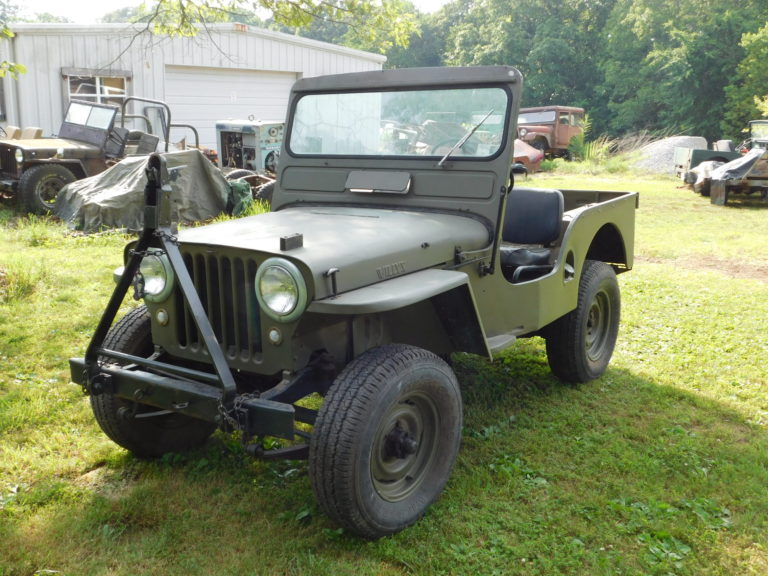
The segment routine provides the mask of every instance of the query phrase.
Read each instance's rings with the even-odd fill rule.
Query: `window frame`
[[[112,104],[120,108],[125,99],[131,95],[130,89],[133,73],[128,70],[94,69],[77,68],[62,68],[61,72],[63,87],[64,103],[65,107],[73,100],[79,100],[96,104]],[[72,78],[87,79],[93,79],[95,94],[79,94],[72,91]],[[103,82],[108,79],[122,79],[123,83],[122,94],[110,94],[108,85]]]

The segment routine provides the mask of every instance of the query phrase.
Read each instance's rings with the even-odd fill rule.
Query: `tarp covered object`
[[[125,228],[136,231],[143,227],[144,192],[147,181],[145,170],[148,160],[147,156],[127,158],[100,174],[71,183],[61,190],[56,201],[56,215],[67,223],[72,228],[86,232],[94,232],[108,228]],[[175,222],[194,222],[208,219],[227,211],[231,193],[229,185],[221,171],[197,150],[185,150],[162,154],[172,177],[172,217]]]
[[[728,181],[746,178],[766,152],[766,150],[757,148],[753,148],[743,156],[718,167],[711,172],[711,176],[712,180],[717,180]]]

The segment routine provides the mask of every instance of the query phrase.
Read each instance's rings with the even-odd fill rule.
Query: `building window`
[[[107,73],[78,69],[64,69],[62,73],[64,80],[67,100],[77,100],[121,106],[128,93],[128,85],[131,76],[130,72],[114,71]]]

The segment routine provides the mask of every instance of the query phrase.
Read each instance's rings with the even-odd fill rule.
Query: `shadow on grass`
[[[76,480],[43,481],[21,493],[0,512],[0,574],[30,574],[45,568],[67,574],[435,574],[748,574],[766,564],[768,434],[725,405],[641,378],[623,369],[610,369],[602,379],[582,386],[564,386],[550,375],[541,345],[526,341],[493,363],[471,356],[456,356],[454,366],[464,391],[465,415],[463,448],[447,490],[422,521],[403,533],[371,543],[344,534],[318,512],[308,483],[306,463],[250,461],[232,437],[218,434],[200,451],[143,462],[119,451],[109,460]]]

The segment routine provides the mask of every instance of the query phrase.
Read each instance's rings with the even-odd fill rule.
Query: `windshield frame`
[[[759,120],[755,121],[750,121],[750,138],[761,141],[768,140],[768,120]]]
[[[449,155],[450,161],[468,162],[473,161],[491,161],[504,152],[508,140],[506,136],[510,129],[515,96],[509,86],[493,83],[469,85],[463,84],[431,86],[411,86],[391,88],[373,88],[354,90],[335,90],[303,92],[292,100],[284,146],[287,153],[296,158],[321,158],[371,160],[379,159],[417,161],[427,160],[431,162],[442,159],[453,146],[459,143],[468,130],[490,112],[492,117],[499,117],[495,123],[490,123],[486,119],[482,124],[492,124],[496,133],[492,134],[496,141],[495,146],[486,154],[461,154],[460,148],[464,146],[465,142]],[[444,146],[437,146],[425,153],[400,153],[393,151],[386,153],[379,151],[368,153],[337,153],[306,151],[295,144],[295,140],[301,103],[307,98],[322,97],[365,95],[375,96],[402,95],[425,93],[458,93],[462,91],[469,93],[478,90],[499,91],[498,99],[503,98],[503,105],[492,108],[465,110],[464,122],[452,122],[456,128],[455,133],[444,141]],[[439,111],[425,112],[426,116],[434,115],[426,121],[433,121],[438,124]],[[381,117],[380,123],[398,123]],[[485,134],[480,128],[478,136]],[[471,135],[467,140],[472,141]]]

